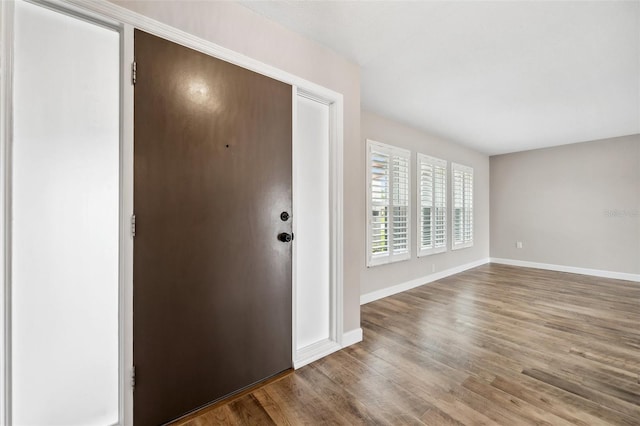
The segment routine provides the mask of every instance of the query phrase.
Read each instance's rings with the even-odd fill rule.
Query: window
[[[372,266],[401,260],[410,259],[410,236],[409,232],[410,214],[410,151],[368,140],[368,165],[367,169],[368,199],[368,233],[367,237],[368,257],[368,266]]]
[[[452,250],[473,246],[473,168],[453,163],[452,164],[452,202],[453,206],[452,213]]]
[[[447,231],[446,206],[447,202],[446,185],[446,177],[447,161],[424,155],[419,153],[417,157],[418,212],[417,247],[418,257],[447,251]]]

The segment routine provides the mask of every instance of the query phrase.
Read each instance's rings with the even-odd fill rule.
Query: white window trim
[[[451,165],[451,208],[450,206],[451,214],[451,250],[456,250],[471,247],[474,245],[474,225],[475,221],[473,220],[474,210],[474,198],[473,194],[475,186],[473,176],[475,170],[471,167],[452,162]],[[454,176],[456,171],[471,175],[472,181],[471,220],[472,224],[471,235],[471,240],[456,243],[454,235],[455,217],[455,178]],[[464,231],[464,219],[463,221],[463,233]],[[464,199],[464,192],[463,194],[463,201]]]
[[[445,252],[447,251],[448,241],[447,237],[448,233],[447,212],[448,208],[447,195],[447,173],[446,171],[448,162],[445,160],[419,153],[417,153],[416,168],[416,217],[418,221],[416,229],[416,249],[417,257],[422,257]],[[445,170],[445,186],[444,190],[445,198],[445,226],[444,245],[435,248],[435,239],[433,248],[426,249],[421,247],[422,235],[422,225],[420,221],[422,205],[421,198],[421,165],[425,163],[438,167],[443,167]],[[435,221],[432,219],[432,238],[435,238]],[[432,200],[435,205],[435,182],[432,191],[434,192]]]
[[[367,232],[366,239],[367,261],[367,267],[369,267],[401,261],[411,259],[411,205],[412,201],[411,192],[411,151],[368,139],[367,140],[366,188],[367,196]],[[394,254],[392,249],[393,245],[393,221],[389,220],[388,236],[389,234],[389,248],[387,253],[382,255],[373,255],[372,250],[372,199],[371,195],[372,183],[370,168],[372,158],[371,154],[374,149],[379,152],[385,153],[391,156],[391,164],[393,161],[393,156],[406,157],[409,179],[407,180],[408,188],[407,225],[407,251],[404,253]],[[388,217],[391,217],[392,208],[393,188],[392,183],[389,183],[389,198]]]

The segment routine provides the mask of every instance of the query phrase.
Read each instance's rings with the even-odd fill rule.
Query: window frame
[[[367,139],[366,185],[367,195],[367,232],[366,239],[367,261],[367,267],[369,267],[411,259],[411,227],[412,223],[411,218],[412,205],[411,188],[411,151],[391,145]],[[386,215],[387,227],[387,251],[382,254],[374,254],[372,243],[373,220],[372,179],[371,167],[372,163],[372,154],[375,152],[389,156],[389,175],[387,187],[387,211]],[[394,159],[399,157],[406,160],[407,168],[407,193],[406,218],[407,222],[406,243],[406,251],[395,253],[393,249],[394,241],[394,234],[393,205],[394,196],[393,189],[394,185],[393,170],[392,170]]]
[[[451,232],[451,250],[456,250],[471,247],[474,245],[474,189],[474,168],[453,162],[451,164]],[[462,214],[461,225],[462,241],[457,242],[455,230],[456,226],[455,216],[456,212],[456,173],[462,173]],[[470,226],[469,231],[470,238],[467,239],[465,235],[465,229]],[[470,187],[470,195],[467,186],[467,179],[469,179]]]
[[[448,161],[446,160],[426,155],[421,153],[417,153],[416,166],[416,216],[417,220],[416,239],[416,249],[417,257],[423,257],[448,251],[448,200],[447,183],[448,185],[447,173]],[[422,164],[427,164],[433,167],[433,175],[430,189],[432,194],[431,203],[431,226],[432,248],[422,248],[422,234],[423,230],[422,217],[422,211],[423,207],[422,198]],[[435,169],[436,167],[444,169],[443,178],[444,179],[442,191],[444,198],[444,240],[441,244],[436,246],[435,238],[436,234],[436,192]]]

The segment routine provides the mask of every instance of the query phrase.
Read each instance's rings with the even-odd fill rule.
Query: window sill
[[[447,252],[447,247],[443,247],[441,248],[420,251],[419,250],[417,257],[419,258],[426,257],[437,254]]]
[[[411,260],[410,254],[406,255],[398,256],[387,256],[375,258],[370,258],[367,263],[367,268],[394,263]]]
[[[469,242],[455,245],[452,245],[451,250],[457,250],[466,248],[473,247],[473,241]]]

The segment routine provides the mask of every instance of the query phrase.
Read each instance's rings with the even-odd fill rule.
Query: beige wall
[[[399,123],[370,112],[362,111],[361,144],[366,147],[366,138],[412,150],[411,174],[412,190],[412,200],[416,198],[416,152],[448,160],[448,177],[450,181],[451,162],[474,167],[474,247],[450,251],[451,231],[449,226],[448,235],[448,252],[417,258],[415,245],[417,224],[416,214],[412,211],[411,229],[412,235],[412,256],[410,260],[366,268],[366,250],[359,262],[361,269],[361,295],[431,275],[433,264],[436,272],[484,259],[489,258],[489,160],[488,156],[424,133]],[[360,192],[366,187],[364,171],[360,179]],[[448,205],[450,205],[450,187],[448,183]],[[360,243],[364,248],[365,244],[364,238]],[[361,221],[365,221],[367,216],[363,215]],[[451,220],[448,214],[448,223]]]
[[[343,94],[344,98],[344,243],[344,328],[346,332],[360,327],[359,290],[360,269],[363,261],[365,232],[363,220],[365,199],[362,187],[365,150],[360,141],[360,74],[359,67],[320,45],[304,38],[272,22],[237,4],[228,2],[198,1],[131,1],[111,0],[119,5],[202,38]]]
[[[640,135],[630,136],[496,156],[491,157],[491,257],[502,258],[626,273],[640,273]],[[516,241],[522,241],[523,249],[516,249]]]

